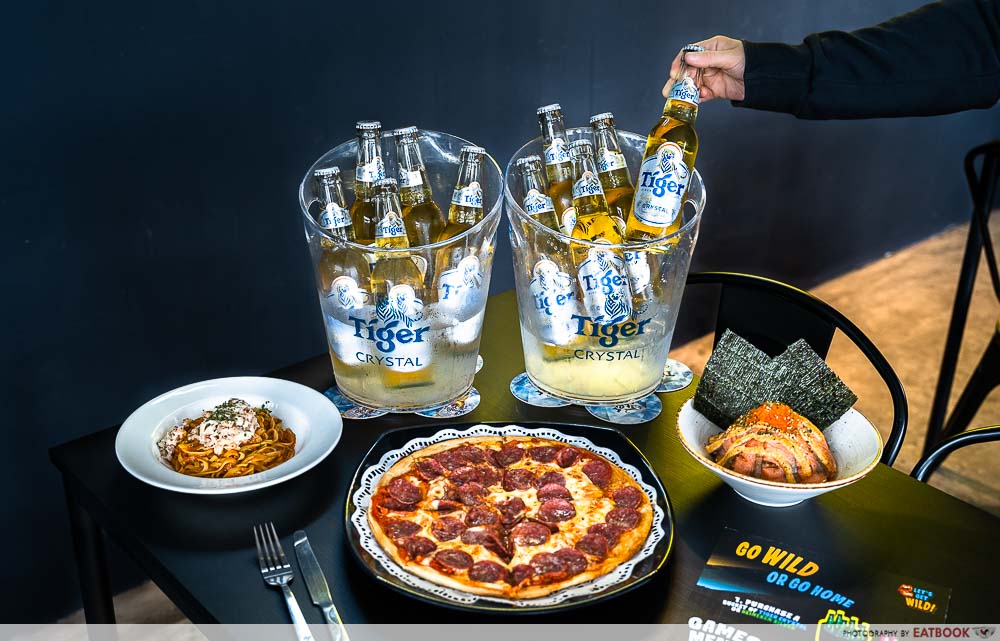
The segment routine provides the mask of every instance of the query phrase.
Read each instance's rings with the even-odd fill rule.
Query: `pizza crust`
[[[607,574],[632,557],[641,549],[652,528],[653,511],[646,494],[638,509],[640,520],[635,528],[622,532],[618,542],[603,561],[597,563],[588,554],[589,567],[581,573],[561,581],[538,585],[525,584],[512,586],[502,580],[494,583],[479,582],[468,579],[464,570],[448,575],[429,565],[429,557],[417,560],[404,559],[397,545],[384,530],[376,517],[374,501],[380,490],[396,477],[403,476],[426,487],[430,485],[412,470],[416,461],[460,446],[469,445],[497,449],[503,444],[518,443],[524,446],[544,446],[573,447],[581,452],[581,460],[568,468],[562,468],[555,463],[540,463],[532,460],[528,465],[548,471],[559,471],[575,482],[574,487],[581,494],[584,487],[578,479],[600,492],[579,469],[584,458],[601,459],[611,467],[612,477],[599,502],[604,506],[614,506],[611,495],[614,490],[628,485],[643,491],[637,482],[617,465],[596,453],[562,442],[527,436],[482,436],[447,440],[430,445],[405,456],[390,467],[373,489],[373,503],[368,512],[368,522],[376,541],[396,563],[410,573],[442,586],[469,593],[517,600],[539,598],[569,587],[587,582]],[[459,539],[443,542],[438,540],[426,530],[434,519],[447,515],[423,507],[430,499],[425,496],[414,512],[393,512],[393,517],[417,522],[423,529],[418,535],[425,536],[437,544],[437,551],[450,548],[462,549],[473,556],[474,560],[490,560],[510,569],[500,558],[477,545],[465,545]],[[577,515],[570,520],[560,523],[560,534],[552,537],[567,538],[561,534],[568,532],[574,542],[586,533],[587,525],[578,509]],[[535,493],[533,489],[511,492],[495,491],[507,495],[521,495],[528,506],[526,513],[532,513],[532,504],[537,505],[537,498],[527,499]],[[515,553],[524,550],[532,555],[542,552],[551,552],[552,538],[546,544],[515,549]],[[445,483],[442,477],[431,483]],[[574,496],[574,507],[579,497]]]

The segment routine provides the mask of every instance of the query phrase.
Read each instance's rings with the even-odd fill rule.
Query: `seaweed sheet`
[[[737,334],[727,330],[716,346],[706,366],[694,398],[694,408],[720,427],[728,427],[736,418],[768,401],[774,401],[786,403],[821,429],[828,427],[850,409],[858,398],[804,340],[797,341],[773,359]]]

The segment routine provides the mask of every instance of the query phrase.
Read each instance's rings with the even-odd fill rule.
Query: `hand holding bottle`
[[[704,52],[679,52],[671,65],[670,76],[662,91],[664,97],[668,98],[671,87],[680,77],[682,65],[681,58],[690,67],[702,70],[700,88],[700,100],[706,101],[716,98],[732,100],[743,100],[745,96],[744,78],[745,58],[743,43],[739,40],[720,35],[695,43],[705,48]]]

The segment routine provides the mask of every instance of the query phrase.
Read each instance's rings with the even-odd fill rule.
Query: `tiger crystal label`
[[[555,262],[547,258],[542,258],[534,266],[529,287],[538,337],[546,343],[557,345],[563,345],[569,343],[574,335],[575,322],[572,318],[579,313],[579,308],[573,278],[559,267]]]
[[[482,287],[484,280],[484,276],[479,258],[472,254],[461,259],[456,267],[442,273],[438,279],[438,305],[443,307],[452,314],[462,318],[467,317],[469,312],[478,310],[481,306]]]
[[[683,161],[683,151],[675,142],[664,142],[657,151],[642,161],[639,171],[639,183],[636,189],[633,214],[642,222],[653,227],[667,227],[676,220],[681,210],[689,176],[689,169]]]

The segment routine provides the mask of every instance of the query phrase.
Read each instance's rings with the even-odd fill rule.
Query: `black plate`
[[[672,548],[674,533],[674,518],[668,495],[660,480],[645,457],[623,433],[613,428],[560,423],[534,423],[528,422],[508,423],[495,422],[489,423],[443,424],[398,429],[386,432],[376,441],[360,463],[347,493],[345,523],[348,543],[359,563],[379,581],[411,597],[434,604],[462,610],[518,614],[545,613],[583,606],[632,590],[647,581],[665,565]],[[444,429],[462,431],[477,425],[489,425],[501,427],[515,425],[529,429],[548,428],[570,435],[587,438],[596,445],[615,451],[623,461],[639,470],[644,482],[655,489],[658,504],[664,514],[662,525],[665,535],[647,558],[636,564],[630,577],[597,593],[571,597],[557,604],[541,606],[517,606],[481,599],[471,604],[464,604],[444,598],[408,584],[390,574],[361,546],[360,536],[351,519],[356,510],[352,500],[365,470],[377,463],[386,452],[401,448],[412,439],[431,436]]]

